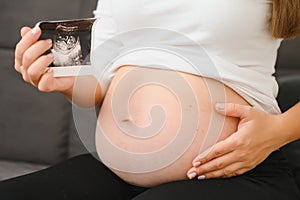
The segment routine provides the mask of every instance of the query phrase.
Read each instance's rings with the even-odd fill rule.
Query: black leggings
[[[242,200],[300,200],[299,192],[288,167],[285,159],[280,151],[276,151],[269,156],[265,161],[254,169],[240,176],[224,179],[198,180],[186,180],[173,182],[150,188],[137,187],[130,185],[123,181],[113,173],[105,166],[90,155],[83,155],[68,160],[60,164],[41,171],[8,180],[0,182],[0,199],[3,200],[51,200],[88,200],[93,199],[102,200],[124,200],[128,199],[141,200],[199,200]]]

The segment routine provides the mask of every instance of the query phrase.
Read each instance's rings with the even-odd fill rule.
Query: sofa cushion
[[[276,65],[276,67],[277,73],[276,71],[277,76],[281,76],[295,74],[299,74],[300,76],[300,58],[299,53],[300,41],[300,37],[290,40],[286,40],[282,42],[280,49],[279,47],[278,57]]]
[[[17,162],[2,160],[0,160],[0,181],[15,177],[23,175],[37,171],[43,169],[47,167],[46,165],[40,165],[32,163],[22,162]]]
[[[278,100],[279,105],[283,112],[287,110],[300,101],[300,75],[292,75],[288,76],[278,77],[277,80],[279,84],[279,93],[277,98]],[[300,61],[299,64],[299,70],[298,70],[300,73]]]
[[[15,71],[13,66],[14,54],[13,50],[3,49],[0,48],[0,67],[1,71],[0,76],[0,97],[1,101],[0,108],[0,158],[4,158],[18,160],[22,160],[40,163],[51,164],[57,163],[67,157],[68,149],[68,140],[70,128],[70,120],[72,116],[71,104],[61,95],[57,93],[42,93],[37,91],[37,89],[23,81],[20,74]]]
[[[14,55],[13,49],[20,38],[19,31],[21,27],[25,25],[32,26],[37,22],[41,20],[52,20],[91,17],[92,13],[96,6],[97,0],[54,0],[50,1],[30,0],[25,1],[9,0],[4,0],[0,2],[0,25],[2,28],[0,34],[0,67],[1,71],[0,76],[0,96],[2,104],[0,106],[0,145],[0,158],[30,161],[39,163],[54,164],[68,157],[68,153],[75,155],[84,151],[76,135],[70,135],[70,126],[72,126],[72,117],[70,104],[60,94],[42,94],[30,85],[24,83],[20,75],[14,71],[13,66]],[[71,132],[75,132],[73,128]]]
[[[84,146],[87,145],[86,142],[82,141],[82,135],[81,138],[78,134],[77,128],[76,127],[74,123],[73,116],[70,120],[70,130],[69,139],[68,156],[69,158],[72,157],[76,156],[81,154],[88,153],[88,150],[90,151],[90,149],[87,150],[87,148]]]
[[[278,81],[280,88],[278,97],[278,101],[281,108],[283,112],[287,110],[298,102],[300,101],[300,75],[295,75],[293,76],[284,77],[280,77],[279,76]],[[289,144],[282,148],[282,150],[285,154],[286,155],[294,175],[296,181],[300,189],[300,164],[299,160],[300,156],[300,139]]]

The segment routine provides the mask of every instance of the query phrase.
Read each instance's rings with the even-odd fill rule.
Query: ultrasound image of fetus
[[[81,65],[83,61],[83,58],[81,48],[80,39],[78,35],[76,33],[76,28],[78,27],[68,27],[60,25],[56,28],[57,33],[56,37],[54,39],[53,49],[50,51],[52,52],[54,56],[54,60],[53,65],[56,66],[64,66]]]

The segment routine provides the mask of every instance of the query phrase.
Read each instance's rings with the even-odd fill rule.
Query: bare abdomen
[[[99,114],[96,139],[97,152],[102,161],[117,175],[130,184],[148,187],[171,181],[187,179],[186,174],[187,170],[191,168],[193,158],[217,141],[223,140],[236,130],[238,122],[236,118],[223,117],[214,111],[213,106],[216,102],[233,102],[241,104],[247,104],[247,102],[232,90],[217,81],[190,74],[179,72],[131,66],[122,66],[117,72],[108,90]]]

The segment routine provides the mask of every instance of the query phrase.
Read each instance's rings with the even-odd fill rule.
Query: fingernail
[[[33,35],[35,35],[39,32],[40,28],[37,26],[36,26],[31,30]]]
[[[204,180],[206,178],[205,175],[200,175],[199,177],[198,175],[198,180]]]
[[[221,111],[225,110],[225,104],[223,103],[216,103],[215,106],[216,109]]]
[[[197,167],[201,165],[201,163],[202,162],[198,161],[194,163],[193,162],[193,167]]]
[[[192,179],[196,177],[197,173],[195,172],[191,172],[193,173],[188,174],[189,179]]]
[[[47,39],[46,42],[52,45],[52,40],[51,39]]]

